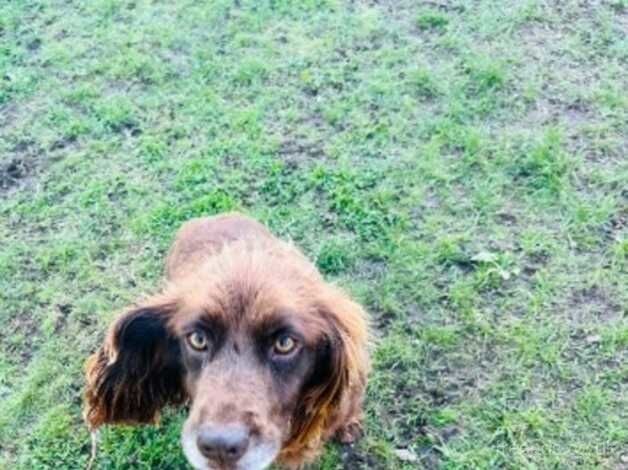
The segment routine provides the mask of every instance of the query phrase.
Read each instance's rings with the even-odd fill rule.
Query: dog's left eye
[[[188,342],[192,348],[198,351],[202,351],[207,349],[208,343],[207,336],[201,331],[195,331],[190,334],[187,337]]]
[[[294,338],[289,335],[280,335],[276,340],[273,347],[273,352],[278,355],[283,356],[289,355],[291,353],[295,350],[297,346],[297,342]]]

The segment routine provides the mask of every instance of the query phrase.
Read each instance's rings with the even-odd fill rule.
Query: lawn
[[[89,459],[90,439],[81,417],[84,360],[98,346],[111,319],[129,303],[159,288],[165,253],[179,224],[192,217],[237,209],[264,221],[278,236],[292,240],[313,259],[327,278],[349,290],[370,312],[374,337],[373,370],[367,391],[365,436],[353,448],[331,444],[313,469],[628,468],[628,4],[626,0],[567,1],[517,0],[381,1],[253,0],[227,1],[11,0],[0,5],[0,469],[82,469]],[[96,468],[187,468],[178,439],[184,414],[171,409],[158,427],[112,427],[102,431]]]

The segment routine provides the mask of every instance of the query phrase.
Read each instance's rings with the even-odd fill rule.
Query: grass
[[[330,279],[350,290],[370,311],[377,340],[366,408],[366,435],[354,448],[331,445],[314,469],[343,468],[625,468],[628,457],[628,192],[627,3],[623,1],[576,2],[453,0],[449,2],[231,1],[164,2],[117,0],[82,2],[19,0],[0,4],[0,383],[0,468],[81,468],[89,459],[89,437],[80,417],[83,361],[101,340],[109,320],[128,303],[158,287],[164,254],[179,224],[191,217],[237,209],[259,218],[280,236],[296,241]],[[97,468],[186,468],[177,437],[183,415],[171,410],[159,427],[105,429],[97,461]]]

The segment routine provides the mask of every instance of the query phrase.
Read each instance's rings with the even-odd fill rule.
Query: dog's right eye
[[[295,339],[288,335],[281,335],[275,342],[273,348],[273,352],[278,355],[283,356],[289,355],[291,353],[296,349],[297,343]]]
[[[198,330],[191,333],[187,336],[188,344],[194,349],[198,351],[205,351],[208,347],[208,340],[206,334]]]

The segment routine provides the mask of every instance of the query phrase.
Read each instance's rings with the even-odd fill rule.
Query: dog
[[[361,435],[362,405],[369,367],[367,318],[363,308],[337,287],[326,283],[313,264],[294,246],[275,237],[263,224],[243,215],[232,213],[187,221],[178,232],[166,260],[166,282],[161,292],[122,313],[111,325],[102,345],[86,362],[85,420],[92,431],[104,424],[139,424],[156,422],[164,405],[185,405],[190,409],[182,430],[182,447],[187,460],[196,469],[263,470],[274,462],[288,469],[299,468],[317,458],[325,442],[333,438],[349,444]]]

